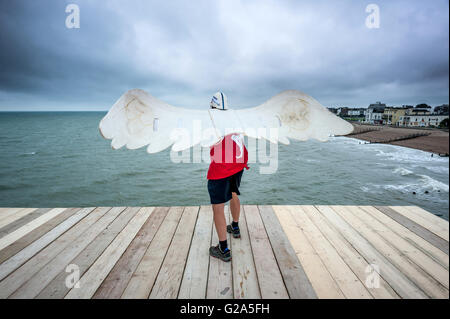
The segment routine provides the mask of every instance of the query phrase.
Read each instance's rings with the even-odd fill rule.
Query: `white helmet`
[[[221,92],[218,92],[214,94],[212,99],[210,103],[210,107],[222,110],[227,110],[228,108],[227,98],[225,94]]]

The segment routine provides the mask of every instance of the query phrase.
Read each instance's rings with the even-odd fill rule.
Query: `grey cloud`
[[[167,1],[119,0],[103,1],[14,0],[0,2],[0,109],[54,109],[107,110],[124,91],[136,87],[141,88],[171,104],[192,107],[207,106],[212,94],[219,89],[228,94],[230,105],[239,107],[257,105],[283,89],[299,89],[311,95],[325,105],[365,106],[378,99],[392,105],[424,102],[435,105],[448,102],[449,49],[448,38],[448,1],[380,1],[381,29],[367,29],[364,24],[366,3],[353,1],[195,1]],[[69,3],[78,3],[81,13],[81,29],[65,29],[65,6]]]

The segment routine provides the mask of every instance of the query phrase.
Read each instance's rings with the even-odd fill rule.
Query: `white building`
[[[365,112],[364,110],[359,108],[351,109],[349,107],[348,112],[348,116],[363,116]]]
[[[449,117],[448,115],[421,114],[415,115],[411,114],[409,115],[407,114],[398,118],[401,123],[405,123],[405,126],[412,127],[419,127],[438,126],[445,119]]]
[[[365,113],[365,123],[374,124],[382,124],[383,122],[383,117],[384,109],[386,108],[386,104],[384,104],[380,102],[376,102],[375,104],[370,104],[366,112]]]

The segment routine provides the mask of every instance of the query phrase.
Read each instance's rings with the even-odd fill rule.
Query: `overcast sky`
[[[212,96],[218,89],[227,94],[230,107],[256,106],[284,89],[297,89],[309,94],[326,106],[366,107],[377,100],[392,105],[427,103],[434,106],[449,102],[449,0],[417,1],[355,1],[281,1],[235,1],[231,0],[177,1],[120,0],[94,1],[0,0],[0,110],[107,110],[128,89],[141,88],[172,105],[190,107],[207,107]],[[80,29],[66,29],[66,4],[76,3],[80,9]],[[366,5],[376,3],[380,9],[380,29],[366,28]]]

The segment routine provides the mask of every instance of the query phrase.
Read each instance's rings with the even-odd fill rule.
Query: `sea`
[[[145,147],[137,150],[112,149],[109,142],[99,134],[98,123],[107,112],[0,112],[0,207],[76,207],[99,206],[148,206],[209,205],[206,176],[209,164],[205,161],[192,160],[178,161],[180,153],[171,153],[169,149],[156,154],[147,154]],[[258,156],[244,173],[241,182],[241,204],[361,205],[417,205],[436,215],[448,220],[449,204],[449,159],[426,152],[388,144],[368,144],[356,139],[344,137],[332,137],[327,143],[311,140],[305,142],[291,141],[291,145],[278,145],[275,152],[270,152],[269,146],[265,149],[270,156],[276,153],[271,163]]]

